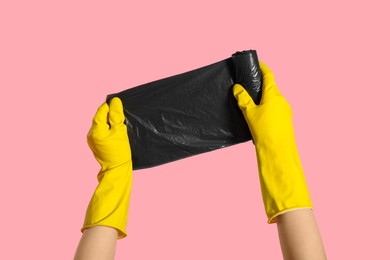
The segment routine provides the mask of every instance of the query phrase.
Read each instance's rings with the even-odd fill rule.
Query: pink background
[[[86,143],[86,134],[97,107],[104,101],[106,94],[193,69],[227,58],[237,50],[256,49],[260,57],[274,72],[278,86],[293,108],[296,138],[326,250],[329,259],[390,259],[388,247],[389,221],[389,114],[390,110],[389,31],[388,1],[329,1],[318,3],[311,1],[256,1],[242,0],[230,5],[227,1],[139,1],[131,3],[124,1],[40,1],[2,1],[0,5],[0,43],[1,129],[0,236],[1,242],[0,259],[72,259],[81,234],[80,230],[88,202],[97,184],[96,176],[99,167]],[[253,144],[247,143],[158,167],[134,172],[128,227],[129,237],[118,242],[117,259],[282,259],[275,225],[267,225],[262,203]]]

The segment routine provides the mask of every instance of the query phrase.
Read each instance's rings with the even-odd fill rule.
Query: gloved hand
[[[268,223],[274,223],[277,216],[291,210],[303,208],[313,208],[300,160],[295,141],[291,107],[278,89],[274,81],[274,77],[271,71],[264,63],[260,62],[260,66],[263,76],[263,90],[262,99],[257,106],[242,85],[236,84],[233,89],[234,95],[250,129],[256,150],[262,195],[265,208],[268,219]]]
[[[86,228],[94,226],[106,226],[114,228],[118,230],[118,239],[127,237],[126,228],[132,180],[132,166],[131,153],[126,125],[124,123],[125,118],[124,116],[122,103],[119,98],[113,98],[108,106],[106,102],[99,107],[93,121],[92,126],[88,133],[87,138],[88,144],[98,162],[102,166],[97,178],[99,183],[92,197],[88,206],[83,226],[81,230],[83,233]]]

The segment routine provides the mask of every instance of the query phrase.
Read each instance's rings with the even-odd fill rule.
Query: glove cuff
[[[275,223],[275,217],[288,211],[301,208],[313,208],[304,174],[296,147],[294,141],[277,147],[270,147],[256,146],[257,155],[259,170],[259,177],[264,205],[268,219],[268,223]]]
[[[90,201],[87,209],[83,226],[81,230],[82,232],[87,228],[94,226],[108,226],[118,230],[118,239],[123,238],[127,236],[126,227],[128,215],[132,177],[132,166],[131,162],[103,172],[100,172],[100,181]]]

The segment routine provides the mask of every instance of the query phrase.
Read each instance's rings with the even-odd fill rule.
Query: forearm
[[[321,260],[326,259],[326,256],[321,237],[312,209],[298,209],[300,210],[295,210],[282,214],[277,217],[277,223],[280,243],[283,255],[285,260],[296,260],[294,259],[304,260],[308,259],[313,260]]]
[[[114,228],[103,226],[95,226],[89,228],[84,231],[75,254],[74,260],[113,260],[115,256],[116,243],[118,236],[118,231]]]

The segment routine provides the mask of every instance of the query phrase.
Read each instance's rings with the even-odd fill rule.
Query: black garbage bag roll
[[[236,82],[243,85],[256,103],[259,104],[261,97],[261,82],[262,78],[256,51],[251,50],[235,53],[229,58],[207,66],[184,73],[152,82],[117,93],[108,95],[107,102],[114,97],[119,97],[122,101],[124,107],[125,119],[131,146],[133,165],[133,170],[152,167],[221,148],[248,141],[252,139],[249,129],[233,95],[232,87]]]

